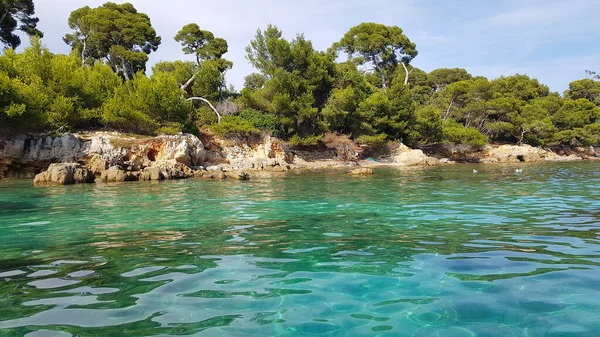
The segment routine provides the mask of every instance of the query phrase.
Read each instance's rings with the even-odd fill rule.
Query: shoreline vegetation
[[[395,168],[402,169],[435,167],[460,163],[529,163],[595,160],[599,156],[593,147],[573,147],[543,148],[526,145],[487,145],[481,148],[451,145],[429,148],[427,152],[410,148],[400,143],[393,143],[378,147],[360,147],[345,135],[327,136],[325,145],[319,148],[294,146],[277,138],[265,135],[259,137],[234,140],[204,133],[201,139],[192,134],[166,135],[151,137],[113,132],[97,131],[75,134],[66,132],[60,136],[18,134],[0,139],[0,178],[21,178],[34,179],[34,185],[66,185],[80,183],[102,183],[144,181],[156,181],[195,178],[218,180],[232,179],[245,180],[268,173],[280,173],[329,169],[346,171],[352,175],[373,175],[378,168]]]
[[[104,181],[152,180],[196,176],[221,178],[232,172],[235,179],[247,178],[246,171],[282,171],[301,167],[353,165],[376,166],[384,163],[401,166],[432,166],[455,162],[515,162],[590,159],[600,155],[594,147],[600,145],[600,76],[587,70],[587,78],[572,82],[562,95],[524,74],[488,79],[459,68],[444,68],[426,72],[411,65],[418,54],[418,46],[398,27],[366,22],[351,28],[325,51],[316,50],[310,40],[301,33],[289,41],[275,25],[258,30],[246,49],[246,58],[257,71],[247,76],[240,91],[226,84],[226,73],[235,65],[226,58],[228,43],[194,22],[184,26],[174,38],[193,61],[164,61],[147,70],[148,55],[158,50],[162,40],[148,16],[128,3],[76,8],[67,20],[71,30],[62,38],[72,51],[69,55],[53,53],[44,46],[32,0],[21,0],[0,5],[7,14],[2,17],[0,40],[6,47],[0,58],[0,177],[28,177],[45,171],[51,163],[72,163],[60,169],[88,181],[97,175]],[[13,32],[19,28],[31,37],[30,45],[21,52],[14,51],[22,41]],[[94,139],[100,139],[101,146],[90,152]]]

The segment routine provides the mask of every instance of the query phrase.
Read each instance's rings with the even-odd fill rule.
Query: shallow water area
[[[264,176],[246,182],[197,180],[56,187],[33,187],[29,181],[0,181],[0,336],[395,336],[486,337],[515,336],[534,337],[597,336],[600,329],[600,163],[554,163],[534,165],[449,166],[417,170],[377,169],[374,177],[353,177],[340,170]]]

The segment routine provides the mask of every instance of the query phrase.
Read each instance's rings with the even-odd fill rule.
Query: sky
[[[173,38],[181,27],[192,22],[228,41],[230,51],[224,56],[235,63],[227,75],[228,82],[241,89],[246,75],[255,71],[245,58],[245,49],[259,28],[264,29],[269,23],[278,26],[286,38],[291,39],[298,33],[303,33],[317,49],[324,50],[340,39],[352,27],[363,22],[374,22],[401,27],[409,38],[416,43],[419,54],[411,64],[426,71],[438,68],[463,67],[472,74],[494,78],[504,75],[525,74],[538,79],[553,91],[563,92],[571,81],[586,77],[585,69],[600,71],[600,0],[341,0],[212,0],[128,0],[141,12],[148,14],[156,31],[162,38],[162,43],[157,52],[151,54],[149,68],[158,61],[169,60],[194,59],[182,52],[181,47]],[[66,53],[70,50],[61,38],[70,31],[67,22],[71,11],[86,5],[93,7],[103,4],[107,0],[34,0],[40,28],[45,34],[43,42],[53,53]],[[118,3],[127,1],[112,0]]]

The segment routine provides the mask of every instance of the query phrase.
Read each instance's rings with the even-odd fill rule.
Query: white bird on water
[[[476,174],[478,173],[478,170],[474,169],[473,168],[473,173]]]
[[[523,169],[517,169],[516,168],[515,173],[522,173],[523,171]]]

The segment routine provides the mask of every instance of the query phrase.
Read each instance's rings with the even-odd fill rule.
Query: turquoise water
[[[0,181],[0,336],[11,336],[410,336],[471,337],[599,336],[600,325],[600,163],[523,166],[523,173],[515,173],[515,166],[477,166],[479,174],[473,174],[473,166],[455,166],[424,170],[379,170],[374,177],[348,177],[344,172],[308,173],[259,178],[247,182],[177,181],[172,182],[35,188],[27,181]]]

